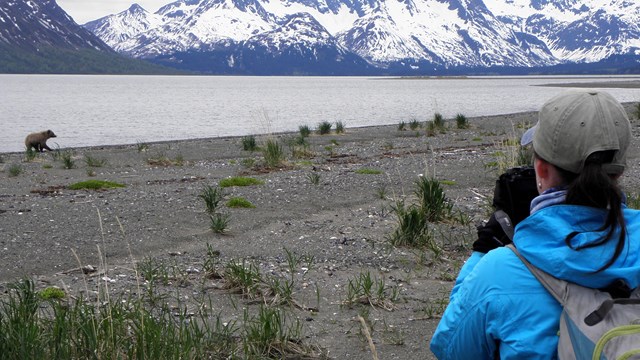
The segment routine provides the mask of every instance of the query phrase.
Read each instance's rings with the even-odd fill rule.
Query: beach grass
[[[223,190],[219,186],[215,186],[205,185],[198,196],[200,198],[204,201],[206,208],[206,212],[213,215],[216,211],[220,202],[221,202],[224,196]]]
[[[467,118],[464,114],[458,113],[455,118],[456,123],[456,127],[459,129],[465,129],[469,128],[469,123]]]
[[[8,173],[9,177],[16,177],[23,173],[24,171],[23,167],[19,164],[16,163],[12,164],[8,167]]]
[[[330,133],[332,126],[332,124],[331,123],[327,121],[322,121],[324,122],[320,122],[317,127],[317,131],[319,135],[325,135]]]
[[[211,230],[217,233],[221,234],[227,232],[230,221],[230,214],[215,213],[210,215],[210,226]]]
[[[106,159],[102,159],[94,157],[88,154],[84,154],[84,161],[87,167],[102,167],[106,165],[107,161]]]
[[[309,126],[307,125],[302,125],[300,126],[299,127],[299,133],[302,138],[305,138],[311,135],[311,130]]]
[[[274,168],[282,166],[285,159],[285,155],[284,151],[282,147],[277,140],[273,139],[268,139],[262,151],[266,166],[269,168]]]
[[[399,298],[399,292],[397,287],[390,287],[386,286],[384,279],[374,277],[368,272],[362,272],[353,278],[348,279],[346,294],[343,304],[351,306],[355,304],[360,304],[374,306],[390,311],[395,308],[395,303]]]
[[[253,135],[247,135],[249,136],[245,136],[241,139],[243,150],[252,152],[258,149],[256,139],[257,138]]]

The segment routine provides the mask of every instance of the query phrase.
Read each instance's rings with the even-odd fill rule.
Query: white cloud
[[[58,5],[68,13],[77,23],[82,24],[99,18],[126,10],[134,3],[138,4],[148,11],[153,13],[163,6],[174,1],[170,0],[57,0]]]

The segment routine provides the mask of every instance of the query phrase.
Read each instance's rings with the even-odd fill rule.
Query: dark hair
[[[623,196],[616,180],[603,169],[603,164],[611,163],[616,151],[602,151],[593,153],[586,160],[582,170],[579,175],[557,167],[567,186],[566,204],[587,206],[607,210],[607,215],[603,226],[593,231],[607,231],[606,235],[596,241],[576,247],[571,244],[571,240],[582,232],[575,231],[566,236],[565,241],[566,245],[576,250],[598,246],[612,239],[619,226],[620,232],[613,256],[600,268],[596,272],[604,270],[612,265],[624,249],[626,237],[626,226],[622,209]]]

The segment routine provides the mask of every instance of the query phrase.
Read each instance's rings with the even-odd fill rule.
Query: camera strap
[[[500,225],[502,229],[511,242],[513,240],[514,232],[514,227],[510,218],[508,214],[502,210],[497,210],[494,214],[496,220]]]

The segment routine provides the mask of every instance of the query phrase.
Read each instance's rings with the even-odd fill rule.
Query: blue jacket
[[[498,352],[501,359],[556,359],[556,354],[561,306],[544,288],[509,248],[498,248],[486,254],[474,253],[461,271],[450,298],[450,302],[431,340],[431,350],[440,359],[493,359]],[[640,211],[624,209],[627,231],[626,246],[614,264],[605,270],[594,273],[611,258],[619,234],[605,244],[576,251],[565,245],[565,236],[574,231],[592,231],[601,227],[604,222],[605,211],[588,207],[569,205],[553,205],[540,210],[531,215],[516,227],[514,242],[520,253],[535,266],[559,278],[592,288],[602,288],[617,279],[624,279],[632,289],[640,285]],[[598,240],[605,232],[584,232],[573,239],[573,247]]]

